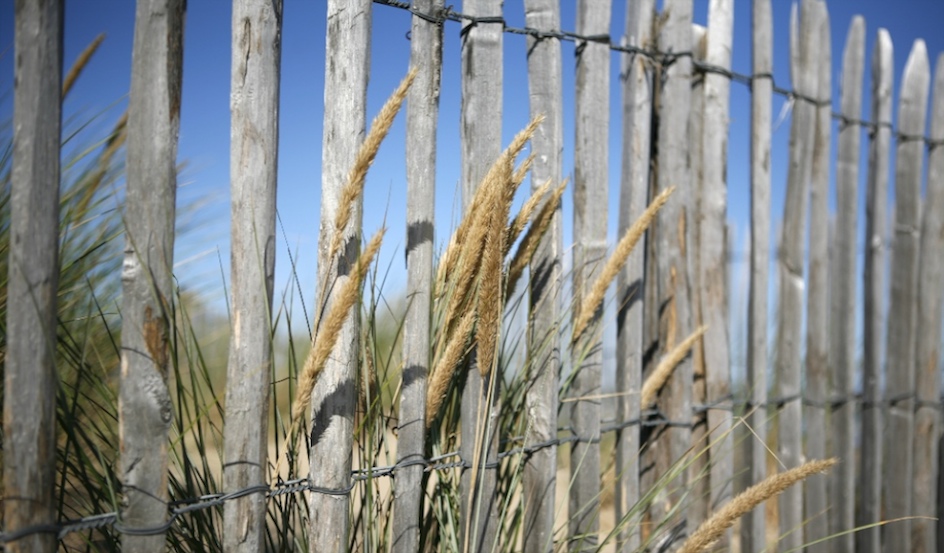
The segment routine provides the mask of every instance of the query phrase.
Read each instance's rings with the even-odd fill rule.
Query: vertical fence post
[[[503,29],[501,23],[476,23],[464,21],[462,31],[461,60],[462,88],[461,111],[462,188],[463,210],[467,211],[475,190],[491,165],[500,156],[502,115],[502,61]],[[472,367],[467,373],[461,408],[461,459],[478,466],[478,470],[464,469],[460,483],[460,521],[463,550],[473,553],[491,551],[498,532],[497,469],[490,464],[497,461],[498,389],[502,377],[494,371],[484,379],[476,367]],[[462,10],[469,16],[490,17],[502,15],[502,0],[466,0]]]
[[[844,399],[834,407],[831,415],[833,427],[833,455],[840,457],[840,464],[834,468],[830,477],[832,485],[829,495],[831,501],[829,534],[837,534],[826,546],[832,551],[852,552],[854,547],[854,534],[837,535],[854,527],[855,493],[855,457],[854,430],[856,403],[850,399],[854,392],[854,381],[856,365],[856,347],[855,324],[857,277],[857,250],[859,192],[860,138],[863,131],[858,124],[851,122],[861,118],[865,52],[865,20],[858,15],[852,20],[847,36],[842,60],[841,99],[840,113],[845,120],[839,123],[839,147],[836,170],[836,240],[833,252],[837,270],[831,277],[831,360],[834,395]]]
[[[352,217],[344,232],[340,252],[334,260],[329,258],[334,231],[332,223],[340,206],[342,189],[364,136],[366,124],[366,91],[368,77],[372,0],[328,0],[327,6],[326,59],[322,175],[321,230],[319,234],[318,283],[319,293],[316,318],[335,301],[333,292],[342,289],[359,254],[362,211],[362,200],[352,206]],[[333,349],[313,389],[310,464],[311,485],[332,489],[347,489],[351,484],[353,426],[356,392],[355,377],[358,360],[359,312],[355,309],[344,324]],[[321,552],[344,552],[349,550],[350,494],[336,495],[312,493],[309,500],[310,512],[309,550]]]
[[[56,506],[54,500],[56,465],[56,430],[55,401],[57,377],[55,367],[58,278],[59,203],[63,16],[63,0],[15,3],[15,57],[14,124],[10,210],[9,271],[6,295],[7,306],[3,425],[5,440],[3,455],[3,519],[6,532],[14,532],[33,525],[47,525],[56,523]],[[55,551],[58,543],[54,534],[39,533],[5,544],[10,552]]]
[[[702,325],[701,301],[703,290],[700,249],[701,243],[702,203],[705,181],[704,176],[704,152],[702,141],[705,130],[705,73],[693,70],[688,134],[691,183],[691,196],[689,200],[692,215],[687,230],[687,246],[692,253],[690,257],[690,288],[693,328]],[[692,413],[692,444],[699,451],[705,450],[705,454],[694,456],[688,469],[690,497],[690,506],[687,510],[686,524],[696,528],[707,518],[710,510],[710,469],[707,412]],[[705,371],[704,342],[700,341],[692,349],[691,357],[693,370],[692,395],[692,405],[707,405],[707,385]],[[692,62],[701,63],[706,62],[707,28],[699,24],[692,24]]]
[[[814,97],[820,104],[816,106],[814,134],[811,163],[808,285],[807,292],[806,357],[805,366],[806,372],[805,395],[808,402],[801,407],[806,428],[826,429],[826,409],[829,387],[829,278],[837,278],[841,273],[831,275],[830,255],[829,172],[830,168],[832,113],[831,47],[828,16],[824,3],[818,2],[815,9],[819,11],[816,31],[818,45],[816,70],[818,74]],[[806,543],[824,538],[828,535],[830,511],[827,493],[827,475],[816,474],[804,480],[802,488],[806,518],[804,529]],[[825,459],[827,450],[827,433],[823,431],[805,433],[805,454],[807,459]],[[829,553],[832,543],[823,543],[810,546],[811,553]],[[793,528],[780,528],[781,535]],[[843,319],[855,319],[848,314],[844,314]]]
[[[622,236],[641,215],[648,203],[653,85],[653,60],[638,54],[623,54],[622,67],[623,78],[622,131],[623,137],[618,235]],[[645,277],[645,243],[641,243],[630,255],[618,277],[616,293],[617,309],[617,356],[616,363],[617,421],[639,420],[643,346],[643,325]],[[615,517],[618,524],[640,500],[639,473],[639,459],[641,454],[640,425],[627,426],[617,435],[616,470],[618,477],[615,498]],[[655,0],[643,0],[628,3],[624,44],[642,48],[650,46]],[[639,531],[635,523],[628,521],[619,533],[618,548],[624,553],[630,553],[640,547]]]
[[[441,23],[435,23],[414,15],[412,19],[411,40],[411,65],[418,71],[409,93],[407,109],[407,245],[406,249],[408,302],[404,323],[403,348],[403,384],[400,397],[397,454],[397,463],[410,463],[425,458],[425,418],[427,381],[430,359],[430,333],[432,266],[434,231],[434,200],[436,169],[436,136],[442,63],[443,28]],[[423,492],[423,464],[413,464],[396,469],[392,550],[396,553],[411,553],[419,550]],[[414,9],[422,13],[439,14],[444,6],[443,0],[420,0],[414,3]]]
[[[815,117],[815,106],[808,100],[799,98],[794,101],[790,133],[790,158],[781,243],[779,253],[779,282],[778,323],[775,368],[779,385],[779,394],[785,400],[779,412],[779,458],[787,469],[799,466],[802,459],[802,424],[801,391],[802,368],[801,355],[801,322],[803,314],[803,257],[807,223],[808,197],[807,183],[810,179]],[[814,98],[817,91],[817,70],[814,61],[818,48],[818,33],[816,0],[802,0],[798,24],[795,4],[791,19],[791,75],[795,90],[806,98]],[[783,492],[779,499],[781,547],[787,549],[800,547],[804,541],[802,487],[796,486]]]
[[[656,305],[660,306],[658,352],[664,354],[688,336],[693,329],[689,285],[689,248],[687,234],[691,219],[691,195],[688,128],[691,97],[691,58],[681,55],[663,67],[658,128],[656,191],[661,192],[673,186],[678,188],[657,216],[655,252],[658,275]],[[658,407],[671,424],[653,429],[657,442],[651,445],[654,449],[655,475],[666,475],[675,463],[685,456],[691,445],[691,427],[684,423],[692,419],[692,363],[689,356],[679,364],[659,395]],[[666,0],[658,37],[658,47],[661,52],[690,52],[692,48],[692,0]],[[661,522],[667,512],[681,504],[688,479],[683,472],[659,492],[650,509],[651,515]],[[666,521],[670,529],[680,521],[674,519]]]
[[[530,267],[530,297],[528,345],[533,381],[527,388],[526,402],[530,423],[529,446],[557,438],[558,416],[558,386],[561,358],[559,331],[562,282],[562,228],[559,208],[532,260]],[[556,184],[562,179],[563,137],[562,47],[557,39],[528,37],[527,42],[529,95],[531,118],[543,114],[545,118],[532,139],[532,151],[537,154],[532,170],[532,190],[549,180]],[[550,553],[554,548],[554,520],[557,508],[555,496],[557,464],[557,447],[548,447],[533,453],[527,458],[524,470],[524,521],[523,544],[525,553]],[[560,4],[555,0],[525,0],[526,25],[539,29],[560,29]]]
[[[894,493],[884,493],[884,518],[893,519],[912,515],[915,384],[915,351],[917,334],[920,202],[924,144],[919,138],[925,129],[930,71],[925,44],[921,39],[914,43],[904,71],[898,117],[899,138],[896,153],[895,188],[895,230],[893,236],[888,342],[886,398],[889,402],[887,428],[888,444],[884,468],[884,487]],[[911,520],[904,520],[885,527],[885,551],[911,551]]]
[[[939,142],[931,147],[928,157],[927,191],[923,211],[921,237],[917,339],[916,362],[917,406],[915,418],[914,488],[913,511],[916,516],[937,517],[938,446],[941,434],[940,393],[941,380],[939,362],[941,357],[942,295],[941,283],[944,276],[944,146],[940,143],[944,138],[944,54],[940,54],[937,59],[932,100],[930,138]],[[934,520],[916,519],[913,523],[914,551],[937,552],[938,538]]]
[[[606,212],[608,181],[609,73],[610,52],[607,44],[589,41],[577,43],[577,65],[575,100],[574,201],[574,313],[578,312],[606,254]],[[601,307],[591,328],[573,345],[574,373],[567,396],[571,401],[570,418],[573,431],[579,440],[572,445],[570,454],[571,484],[569,498],[569,538],[578,550],[595,547],[598,539],[601,482],[599,457],[601,370],[603,358],[600,319]],[[584,0],[578,3],[576,32],[585,36],[609,34],[611,0]]]
[[[128,130],[127,167],[127,192],[125,214],[126,244],[123,268],[122,349],[119,413],[121,455],[119,476],[123,485],[122,525],[133,528],[159,527],[167,520],[168,436],[173,414],[166,383],[169,356],[168,347],[174,327],[172,274],[175,224],[176,160],[182,78],[184,2],[177,0],[141,0],[136,9]],[[148,536],[125,534],[121,537],[124,551],[158,551],[164,549],[165,533]]]
[[[234,0],[232,18],[231,117],[231,309],[232,315],[226,387],[226,423],[224,429],[223,489],[228,492],[255,486],[267,487],[268,415],[272,362],[272,333],[271,312],[275,264],[276,193],[278,160],[278,132],[281,44],[282,0]],[[265,546],[266,494],[262,491],[227,503],[224,507],[224,546],[227,551],[261,551]]]
[[[700,242],[696,254],[699,258],[701,315],[702,323],[708,326],[705,337],[700,342],[703,347],[708,405],[717,407],[707,411],[710,446],[709,458],[710,510],[715,511],[730,499],[733,485],[733,440],[730,433],[733,415],[730,409],[731,374],[729,346],[728,287],[727,273],[728,257],[726,232],[727,208],[727,169],[730,81],[727,76],[709,72],[704,77],[705,104],[704,129],[701,139],[703,151],[703,190],[701,194]],[[733,0],[713,0],[709,6],[706,59],[707,63],[723,69],[730,69],[733,34]],[[727,549],[730,544],[730,532],[716,546]]]
[[[757,483],[765,478],[767,453],[767,383],[768,351],[767,344],[769,259],[771,167],[770,163],[771,143],[772,79],[772,20],[770,0],[752,0],[752,72],[755,76],[752,82],[751,99],[751,243],[747,371],[748,394],[750,398],[748,423],[755,435],[749,440],[747,460],[750,484]],[[766,548],[765,506],[761,503],[746,516],[742,530],[742,552],[756,553]]]
[[[887,204],[890,149],[893,70],[892,41],[886,29],[879,29],[871,61],[871,119],[874,125],[870,140],[868,179],[866,197],[866,243],[864,275],[864,310],[862,440],[860,448],[859,495],[855,526],[865,526],[881,520],[881,469],[883,432],[880,385],[885,341],[886,295]],[[876,527],[862,530],[856,533],[856,552],[877,553],[880,547],[881,528]]]

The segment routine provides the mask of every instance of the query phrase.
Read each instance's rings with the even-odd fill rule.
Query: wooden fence
[[[941,422],[940,375],[944,253],[944,56],[937,60],[927,135],[931,70],[923,41],[915,42],[902,78],[896,128],[892,126],[892,39],[881,29],[872,58],[872,105],[866,118],[862,106],[866,24],[853,19],[841,58],[841,98],[833,101],[829,19],[824,1],[803,0],[790,23],[792,91],[773,83],[771,0],[753,0],[752,76],[731,72],[732,0],[712,1],[706,29],[692,25],[692,0],[667,0],[660,15],[653,0],[629,2],[624,37],[610,38],[610,1],[580,2],[575,33],[560,31],[559,2],[525,0],[527,28],[513,29],[502,19],[502,0],[465,0],[461,13],[444,8],[444,0],[374,1],[412,11],[411,65],[417,70],[407,107],[407,253],[409,305],[405,322],[397,456],[392,548],[416,552],[428,501],[422,486],[428,460],[426,386],[430,368],[436,126],[444,31],[462,34],[462,188],[464,208],[501,151],[503,36],[507,31],[527,34],[530,112],[545,116],[532,141],[532,187],[563,181],[562,41],[576,42],[573,305],[581,306],[606,254],[608,164],[621,160],[619,227],[622,236],[657,194],[676,186],[641,247],[632,254],[617,277],[616,423],[603,424],[600,332],[564,333],[564,249],[559,211],[530,264],[528,348],[536,371],[526,393],[527,423],[522,490],[523,550],[594,549],[601,544],[601,436],[616,432],[615,519],[640,521],[622,526],[610,542],[627,552],[689,534],[746,486],[766,478],[771,449],[781,469],[791,469],[812,458],[839,457],[831,474],[812,477],[779,496],[778,548],[832,551],[937,551]],[[173,263],[176,141],[180,107],[183,5],[179,0],[138,0],[129,123],[120,410],[124,502],[120,518],[124,532],[123,547],[130,552],[159,550],[168,521],[167,438],[172,415],[166,387],[170,282]],[[17,75],[4,429],[4,541],[10,551],[53,551],[53,396],[54,366],[46,338],[55,332],[55,227],[63,5],[55,0],[16,3],[16,41]],[[224,491],[237,493],[224,505],[226,551],[259,551],[265,544],[268,406],[282,1],[235,0],[233,13],[232,126],[232,334],[227,374]],[[312,394],[309,549],[342,552],[349,547],[359,317],[349,316]],[[327,31],[321,221],[337,220],[345,182],[365,133],[372,1],[329,0]],[[746,390],[736,394],[731,380],[726,227],[729,91],[733,80],[751,86],[751,248]],[[501,540],[496,482],[501,437],[482,429],[497,413],[502,377],[472,368],[463,389],[460,444],[463,550],[486,551]],[[787,192],[776,259],[778,298],[769,306],[771,207],[771,106],[773,93],[787,95],[792,105]],[[362,207],[355,204],[343,237],[323,223],[318,253],[325,307],[357,272]],[[640,391],[662,357],[704,324],[704,337],[673,372],[652,406],[641,404]],[[743,519],[739,535],[722,534],[716,548],[758,552],[770,544],[763,503]],[[864,295],[858,299],[858,197],[867,196]],[[570,498],[555,497],[559,446],[570,443]],[[623,110],[609,112],[611,56],[620,56]],[[622,117],[622,150],[609,152],[606,128],[611,117]],[[567,537],[555,533],[555,511],[569,502]],[[895,147],[894,214],[888,208],[890,153]],[[575,372],[566,386],[559,379],[568,356]],[[838,119],[838,152],[831,156],[831,131]],[[869,157],[860,161],[860,141],[867,130]],[[857,312],[864,315],[864,337],[855,336]],[[827,201],[834,181],[837,210],[831,215]],[[771,307],[777,319],[775,336],[767,335]],[[857,189],[862,166],[867,172],[867,190]],[[598,309],[591,326],[598,330],[606,311]]]

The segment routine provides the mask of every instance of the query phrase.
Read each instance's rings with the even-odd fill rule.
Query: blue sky
[[[200,201],[198,211],[190,215],[196,229],[182,234],[177,247],[177,274],[183,287],[199,293],[212,304],[223,306],[223,274],[229,271],[229,169],[230,4],[220,0],[190,0],[186,18],[184,77],[179,158],[188,163],[180,181],[179,205]],[[278,230],[277,295],[290,281],[287,247],[297,256],[298,272],[306,299],[313,297],[319,212],[324,60],[325,2],[315,0],[286,0],[283,33],[278,206],[285,232]],[[66,1],[65,66],[99,33],[107,38],[66,102],[66,127],[96,115],[87,140],[111,127],[127,105],[133,33],[134,2],[113,0]],[[869,60],[879,26],[889,30],[895,46],[895,99],[905,61],[915,38],[926,39],[933,71],[939,53],[944,52],[944,0],[882,0],[838,1],[829,2],[832,36],[834,98],[838,93],[841,52],[852,15],[862,14],[866,21],[867,50],[863,118],[869,115]],[[391,267],[386,293],[395,297],[404,287],[405,182],[404,121],[400,115],[368,178],[364,223],[365,233],[371,234],[385,221],[389,230],[381,258],[382,268]],[[446,22],[443,81],[440,111],[436,203],[437,243],[442,244],[457,217],[459,168],[459,24]],[[410,16],[407,12],[374,4],[368,113],[370,120],[408,69]],[[734,83],[731,89],[731,130],[729,150],[729,214],[737,239],[734,255],[736,266],[743,265],[748,223],[749,115],[750,98],[747,87]],[[528,116],[525,45],[523,36],[504,34],[504,142],[527,123]],[[13,0],[0,0],[0,121],[12,115]],[[781,86],[789,86],[788,57],[789,1],[774,0],[775,80]],[[574,44],[563,44],[565,115],[565,175],[572,175]],[[734,71],[750,73],[750,1],[735,0]],[[782,215],[789,119],[774,129],[774,218]],[[610,236],[615,239],[619,185],[620,119],[613,115],[610,130]],[[524,26],[523,0],[506,0],[504,11],[510,25]],[[619,114],[618,54],[612,54],[612,113]],[[623,32],[625,2],[615,1],[611,34],[618,38]],[[575,0],[562,0],[564,30],[575,29]],[[695,22],[706,24],[708,0],[695,0]],[[565,198],[565,243],[570,243],[570,195]],[[864,158],[868,142],[863,131],[862,187],[865,181]],[[779,114],[784,100],[774,98],[774,114]]]

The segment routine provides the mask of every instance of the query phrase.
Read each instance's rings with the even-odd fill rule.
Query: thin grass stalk
[[[786,489],[812,475],[823,473],[838,463],[838,459],[832,459],[810,461],[797,467],[769,477],[739,494],[702,524],[698,528],[684,543],[679,553],[697,553],[709,549],[736,520],[770,498],[777,496]]]
[[[381,229],[372,238],[364,251],[358,258],[351,273],[351,278],[347,280],[336,301],[326,316],[324,324],[314,339],[312,348],[306,359],[299,381],[297,393],[292,409],[292,417],[297,423],[301,420],[308,407],[314,386],[333,347],[339,333],[351,309],[360,298],[360,287],[369,267],[380,247],[385,230]]]
[[[368,170],[374,160],[382,142],[386,137],[398,113],[417,74],[417,70],[414,66],[409,72],[381,109],[373,121],[371,127],[358,152],[340,196],[339,205],[334,222],[334,235],[329,252],[328,259],[333,259],[338,252],[344,236],[344,231],[349,223],[353,209],[358,200],[362,196]]]
[[[476,314],[475,310],[469,310],[463,317],[458,327],[451,335],[443,354],[435,366],[431,374],[429,386],[427,390],[426,424],[429,428],[445,400],[449,385],[463,357],[467,351],[467,342],[476,319]]]
[[[708,327],[703,325],[683,341],[674,347],[660,362],[645,381],[641,391],[641,405],[644,409],[654,402],[659,391],[671,375],[675,368],[690,351],[694,345],[705,333]]]
[[[522,240],[514,256],[509,264],[508,275],[506,281],[506,296],[513,293],[516,285],[532,258],[540,243],[541,239],[550,227],[556,212],[560,205],[563,194],[568,184],[566,180],[552,192],[550,197],[543,205]]]
[[[105,38],[105,34],[101,33],[81,52],[67,73],[63,80],[61,95],[63,99],[68,95],[77,80]]]
[[[576,342],[586,330],[595,313],[604,300],[607,288],[616,277],[635,246],[654,220],[656,215],[674,191],[676,187],[670,187],[661,192],[650,204],[639,219],[629,228],[619,242],[614,252],[606,262],[582,304],[577,309],[579,314],[575,322],[572,338],[572,344]]]

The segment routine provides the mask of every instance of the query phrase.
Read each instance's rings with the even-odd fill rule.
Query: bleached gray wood
[[[63,1],[43,0],[34,2],[16,2],[14,9],[14,120],[11,185],[6,327],[6,355],[4,360],[3,461],[3,523],[5,532],[16,532],[30,526],[55,524],[57,513],[54,491],[56,486],[56,431],[55,400],[57,385],[55,364],[58,282],[59,198],[63,20]],[[13,552],[55,552],[58,545],[55,534],[39,532],[6,544],[7,550]]]
[[[503,29],[501,24],[485,23],[473,26],[467,20],[464,25],[461,48],[462,97],[461,102],[461,172],[463,207],[466,211],[477,186],[501,151],[502,93],[503,80],[502,65]],[[478,470],[464,470],[460,482],[460,521],[463,550],[474,553],[491,551],[498,535],[498,511],[501,505],[496,496],[497,470],[483,467],[497,459],[498,388],[501,378],[482,378],[477,367],[473,366],[468,371],[462,398],[461,436],[460,452],[462,460],[479,466]],[[462,10],[469,15],[483,17],[502,15],[502,0],[466,0]],[[475,458],[476,441],[482,442],[481,454]],[[489,387],[493,388],[491,404],[487,402]],[[474,471],[477,481],[471,480]]]
[[[272,329],[271,314],[275,261],[276,190],[277,186],[282,0],[234,0],[232,17],[231,118],[231,303],[231,328],[225,402],[223,488],[226,493],[269,483],[267,470],[269,393],[272,364]],[[266,493],[256,493],[224,504],[224,547],[227,551],[260,552],[265,547]]]
[[[366,124],[366,89],[368,80],[372,5],[371,0],[328,0],[327,15],[321,203],[318,260],[318,300],[316,318],[334,302],[333,294],[342,288],[360,251],[362,201],[354,204],[352,217],[344,234],[341,250],[336,259],[327,258],[334,233],[333,224],[339,205],[341,191],[364,136]],[[356,394],[355,377],[358,359],[359,313],[355,309],[343,326],[334,347],[313,389],[310,458],[310,478],[313,486],[345,490],[351,485],[353,423]],[[350,494],[335,495],[311,493],[309,497],[310,519],[309,550],[321,552],[345,552],[349,550]]]
[[[884,470],[884,518],[893,519],[912,515],[914,430],[915,354],[917,328],[921,185],[924,145],[920,139],[899,138],[896,150],[895,189],[895,222],[893,235],[886,375],[886,398],[889,402],[886,435],[888,439]],[[919,39],[914,44],[905,67],[898,113],[898,131],[908,137],[923,136],[925,128],[930,72],[925,43]],[[885,551],[912,551],[911,519],[886,526],[884,534]]]
[[[835,397],[849,398],[853,395],[856,364],[856,338],[855,333],[856,293],[859,277],[857,273],[860,142],[862,130],[858,124],[840,122],[838,153],[836,168],[836,234],[833,259],[836,269],[831,278],[830,364],[833,372],[832,388]],[[831,413],[833,429],[832,455],[839,457],[841,461],[829,474],[830,486],[829,534],[838,536],[823,545],[831,551],[850,553],[854,550],[854,534],[838,535],[855,527],[855,401],[846,401],[838,404]],[[862,96],[865,56],[865,20],[857,15],[851,22],[843,52],[840,113],[850,121],[862,118]]]
[[[702,195],[705,184],[703,163],[704,153],[702,148],[705,122],[705,74],[697,71],[692,74],[689,122],[689,156],[691,171],[691,194],[690,203],[692,214],[687,230],[686,242],[692,254],[689,258],[690,288],[693,328],[702,324],[701,299],[703,292],[700,249],[701,223],[704,217],[702,210]],[[696,528],[707,518],[710,508],[710,457],[706,454],[695,457],[688,468],[690,497],[686,523]],[[707,402],[704,344],[700,342],[693,347],[691,356],[693,371],[692,403],[704,406]],[[692,444],[700,451],[709,449],[707,413],[693,413]],[[707,28],[698,24],[692,24],[693,61],[705,63],[707,40]]]
[[[436,131],[438,118],[442,61],[443,27],[414,15],[412,19],[411,40],[411,66],[417,69],[417,74],[409,92],[407,107],[407,245],[406,251],[408,304],[404,322],[403,347],[403,382],[400,396],[397,453],[398,464],[414,462],[425,458],[425,417],[427,381],[430,364],[430,334],[432,265],[434,230],[434,208],[436,165]],[[416,464],[398,468],[395,474],[395,485],[392,550],[396,553],[412,553],[419,550],[423,492],[423,464]],[[423,13],[437,13],[443,9],[444,0],[417,0],[413,8]]]
[[[808,285],[807,289],[806,380],[805,393],[810,402],[803,405],[803,417],[808,429],[825,429],[827,425],[826,404],[829,392],[829,278],[837,276],[831,273],[830,252],[829,175],[831,156],[832,97],[831,90],[831,49],[828,16],[824,3],[818,1],[819,19],[819,41],[816,64],[818,79],[815,99],[829,102],[816,107],[810,188],[810,221]],[[829,535],[829,499],[827,495],[827,476],[819,474],[806,478],[802,485],[806,523],[804,529],[806,542],[813,542]],[[805,455],[807,459],[827,459],[827,431],[806,432]],[[812,553],[829,553],[832,543],[811,544],[807,549]],[[845,314],[844,318],[853,318]]]
[[[574,268],[573,279],[574,305],[581,305],[607,253],[608,148],[610,68],[610,51],[607,44],[596,42],[582,42],[577,45],[576,65],[574,177]],[[573,379],[567,395],[570,399],[570,424],[579,440],[571,446],[570,458],[571,484],[569,490],[569,546],[572,551],[595,549],[598,540],[601,481],[599,440],[600,436],[601,369],[603,361],[602,334],[598,311],[595,322],[574,347]],[[612,0],[580,0],[577,7],[576,33],[587,36],[609,34]]]
[[[929,150],[926,194],[923,204],[918,291],[916,370],[917,409],[915,414],[913,512],[915,516],[937,517],[937,481],[939,477],[938,452],[941,433],[940,392],[941,382],[940,367],[943,294],[941,285],[944,280],[944,146],[938,145]],[[938,54],[931,107],[930,139],[940,141],[944,140],[944,54]],[[915,519],[912,524],[913,551],[925,553],[938,551],[938,537],[934,520]]]
[[[647,206],[649,188],[654,65],[646,56],[623,54],[622,59],[623,88],[621,185],[618,224],[618,233],[621,237],[641,215]],[[645,278],[645,241],[633,251],[618,276],[616,293],[617,309],[617,350],[616,361],[617,421],[639,420],[643,346],[643,326]],[[616,456],[617,485],[615,492],[615,519],[620,521],[640,499],[639,474],[640,444],[640,426],[629,426],[617,435]],[[655,0],[643,0],[628,3],[624,44],[643,48],[651,43]],[[617,548],[624,553],[636,551],[640,545],[638,527],[628,523],[619,534]]]
[[[126,242],[122,274],[122,351],[119,399],[119,427],[121,446],[119,477],[123,486],[121,521],[126,528],[159,527],[167,519],[169,431],[174,417],[166,383],[171,335],[173,328],[171,307],[174,301],[172,273],[175,231],[176,157],[181,102],[184,2],[179,0],[141,0],[136,9],[129,110],[127,160],[127,195],[124,215]],[[164,549],[165,534],[141,536],[125,533],[122,537],[122,551],[159,551]]]
[[[562,227],[561,214],[559,209],[530,264],[530,307],[528,345],[532,380],[526,395],[530,431],[527,437],[531,445],[557,438],[558,416],[558,377],[561,365],[561,349],[559,333],[562,284]],[[554,183],[561,182],[563,151],[563,104],[561,43],[555,39],[537,39],[529,36],[527,40],[529,95],[531,118],[543,113],[545,118],[532,140],[532,152],[537,154],[532,170],[532,190],[549,180]],[[557,464],[557,447],[549,447],[535,452],[527,458],[523,473],[524,496],[523,546],[526,553],[551,553],[554,545],[554,520],[558,505],[555,495]],[[555,0],[525,0],[525,16],[528,27],[543,29],[560,29],[560,4]]]
[[[689,268],[686,230],[691,223],[690,211],[691,179],[688,155],[690,142],[688,129],[691,94],[691,60],[687,57],[679,57],[663,68],[658,127],[657,190],[661,191],[675,185],[676,191],[660,212],[656,222],[656,261],[658,270],[659,342],[659,355],[663,355],[692,332],[692,309],[689,292]],[[662,14],[663,22],[658,35],[658,50],[665,52],[689,52],[692,47],[692,0],[667,0]],[[692,414],[692,363],[689,356],[679,364],[659,395],[657,406],[670,421],[690,421]],[[691,445],[691,429],[680,424],[655,429],[659,439],[650,446],[654,448],[655,474],[664,475],[673,464],[684,456]],[[681,503],[687,479],[683,473],[657,495],[650,511],[655,520],[663,520],[667,511]],[[677,523],[676,519],[668,522],[670,528]]]
[[[731,433],[732,411],[726,401],[730,394],[731,383],[729,343],[728,298],[726,221],[727,217],[727,169],[730,81],[726,76],[706,72],[704,87],[705,101],[704,132],[701,138],[703,151],[703,190],[700,196],[701,204],[698,248],[700,279],[701,322],[709,327],[702,340],[708,405],[718,405],[717,409],[707,411],[710,447],[709,454],[710,512],[716,511],[733,496],[733,442]],[[709,5],[706,60],[709,64],[730,70],[733,35],[733,0],[712,0]],[[727,550],[730,546],[731,531],[722,536],[716,547]]]
[[[862,440],[860,448],[859,497],[857,501],[856,526],[861,527],[881,521],[881,472],[882,462],[883,416],[880,404],[881,396],[880,384],[884,358],[886,305],[886,267],[887,205],[890,149],[893,75],[892,41],[886,29],[879,29],[871,61],[871,120],[877,125],[870,138],[866,200],[866,242],[864,276],[863,402],[862,411]],[[856,533],[855,543],[857,552],[876,553],[880,550],[881,528],[867,528]]]
[[[779,291],[775,368],[779,385],[779,395],[786,399],[779,412],[779,434],[778,455],[785,468],[794,468],[803,462],[801,393],[803,367],[801,358],[804,276],[803,270],[808,204],[808,183],[810,179],[816,108],[811,102],[798,98],[793,105],[790,135],[790,150],[782,233],[778,259]],[[802,0],[798,25],[795,4],[791,22],[791,74],[794,90],[808,98],[816,97],[818,73],[816,61],[819,44],[819,20],[816,0]],[[799,547],[804,543],[802,486],[793,486],[779,496],[779,527],[782,538],[778,546],[785,550]]]
[[[751,242],[748,329],[747,377],[750,400],[748,423],[754,435],[750,440],[748,447],[749,483],[761,482],[766,477],[767,397],[767,345],[770,217],[771,213],[771,167],[770,162],[771,144],[772,78],[772,20],[770,0],[752,0],[752,72],[755,76],[752,82],[751,107]],[[742,552],[756,553],[764,549],[766,540],[765,507],[762,503],[746,515],[742,523]]]

